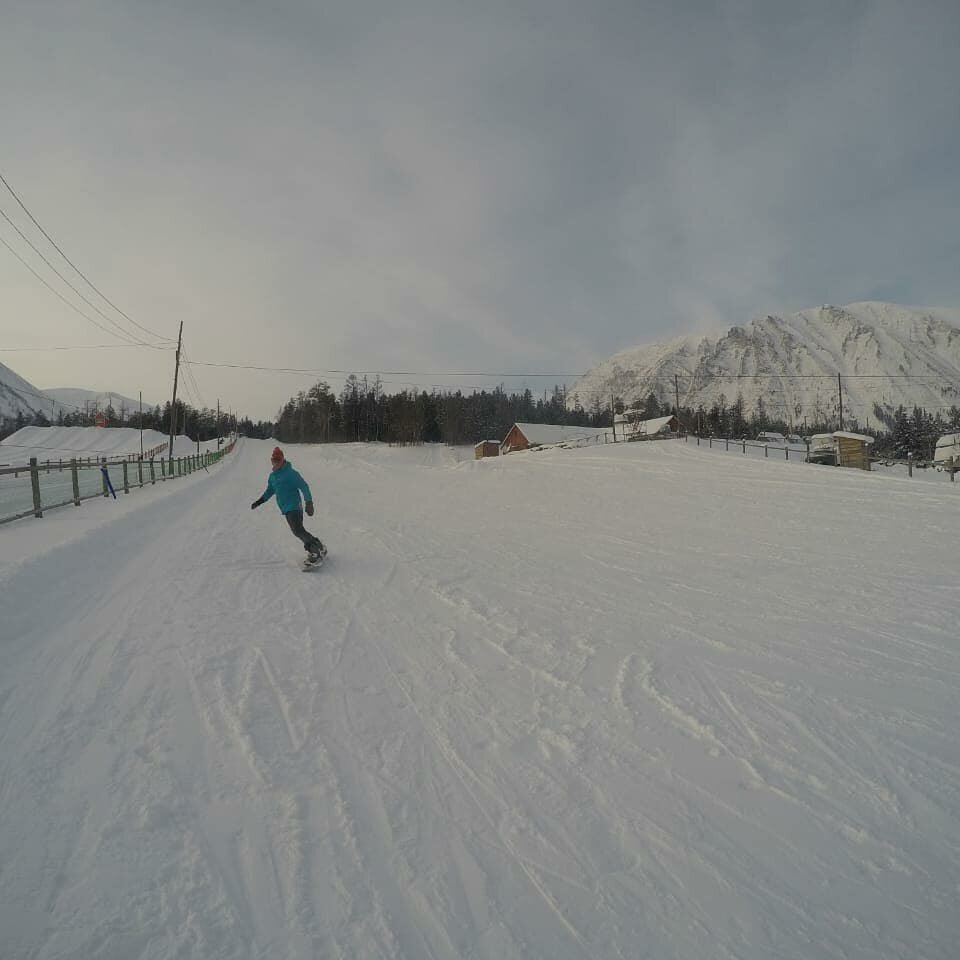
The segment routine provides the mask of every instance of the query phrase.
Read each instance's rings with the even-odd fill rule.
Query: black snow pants
[[[297,509],[284,514],[292,533],[302,541],[305,548],[308,552],[313,549],[320,551],[323,547],[322,543],[318,538],[306,531],[303,525],[303,510]]]

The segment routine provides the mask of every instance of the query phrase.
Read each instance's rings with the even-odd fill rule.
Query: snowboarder
[[[286,519],[291,530],[303,543],[308,555],[305,566],[312,566],[321,562],[327,555],[326,547],[318,538],[304,529],[303,522],[304,508],[308,516],[312,516],[314,512],[312,497],[309,487],[302,477],[285,458],[280,447],[275,447],[271,455],[272,470],[267,479],[267,486],[260,498],[251,504],[251,509],[255,509],[275,495],[278,507]],[[303,506],[301,509],[301,493],[303,497]]]

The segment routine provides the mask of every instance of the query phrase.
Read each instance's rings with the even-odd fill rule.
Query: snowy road
[[[723,457],[672,442],[519,455],[473,464],[439,448],[323,447],[287,450],[315,490],[318,514],[308,523],[331,547],[327,568],[304,574],[297,566],[299,548],[272,504],[248,510],[263,488],[270,444],[246,441],[222,465],[160,495],[132,494],[121,514],[19,564],[9,563],[43,524],[72,523],[71,511],[0,530],[0,956],[20,958],[735,958],[954,958],[960,937],[960,596],[956,544],[957,490],[874,476]],[[93,500],[75,512],[107,519],[112,503]]]

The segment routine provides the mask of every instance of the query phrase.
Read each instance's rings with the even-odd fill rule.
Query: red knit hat
[[[283,452],[280,447],[275,447],[271,455],[271,461],[278,463],[284,461],[284,456]]]

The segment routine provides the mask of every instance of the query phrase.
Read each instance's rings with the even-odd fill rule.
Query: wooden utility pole
[[[679,379],[678,374],[675,374],[675,386],[676,408],[676,412],[678,428],[679,433],[681,425],[680,417],[679,394]]]
[[[182,334],[183,322],[181,321],[179,326],[178,343],[175,360],[175,370],[173,384],[173,390],[171,407],[169,444],[168,459],[172,461],[173,457],[173,445],[174,443],[176,415],[176,400],[179,368],[182,340]]]
[[[839,372],[837,376],[838,387],[839,409],[839,422],[841,432],[844,428],[843,403],[841,376]]]
[[[219,450],[221,445],[220,434],[220,402],[218,397],[217,399],[217,418],[216,422],[217,442],[217,449]]]
[[[615,398],[613,394],[611,394],[611,409],[613,441],[615,443],[617,442],[615,429],[616,419]]]
[[[142,411],[142,391],[140,391],[138,396],[139,404],[139,420],[140,442],[140,460],[143,461],[143,434]]]

